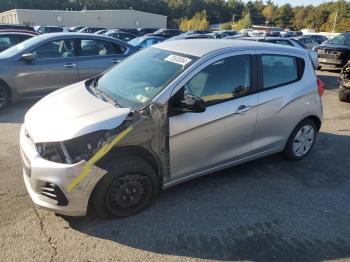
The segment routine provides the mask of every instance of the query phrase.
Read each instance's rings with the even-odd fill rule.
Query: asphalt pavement
[[[23,101],[15,103],[0,113],[0,261],[191,261],[203,259],[225,261],[233,260],[272,261],[295,261],[350,260],[350,120],[350,104],[340,102],[337,97],[337,73],[324,71],[317,73],[328,87],[323,98],[324,106],[324,121],[315,146],[309,156],[305,160],[298,162],[289,162],[279,155],[275,155],[232,168],[181,184],[161,193],[155,203],[143,212],[135,216],[123,219],[109,220],[102,220],[92,213],[85,217],[73,218],[60,216],[34,206],[26,191],[22,180],[21,165],[19,150],[19,131],[25,113],[35,101]]]

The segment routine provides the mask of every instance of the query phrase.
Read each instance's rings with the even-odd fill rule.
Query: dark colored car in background
[[[73,33],[62,33],[44,34],[31,38],[0,53],[0,109],[11,101],[23,98],[31,98],[40,97],[60,88],[98,75],[137,51],[136,48],[126,43],[113,38],[102,35],[91,34]]]
[[[150,36],[156,36],[160,37],[169,38],[180,35],[182,32],[180,30],[176,29],[160,29],[151,34],[147,34]]]
[[[51,26],[47,25],[45,26],[36,26],[35,25],[34,30],[37,32],[41,34],[49,33],[53,33],[64,32],[66,30],[63,27],[57,26]],[[67,29],[66,29],[67,32],[69,30]]]
[[[325,36],[321,35],[303,35],[306,37],[312,38],[311,39],[319,44],[321,44],[329,39]]]
[[[159,29],[157,28],[140,28],[136,30],[138,31],[140,36],[143,36],[144,35],[153,33]]]
[[[122,41],[127,42],[128,42],[133,39],[139,36],[132,33],[118,30],[108,30],[104,35],[115,38]]]
[[[321,45],[315,47],[314,50],[317,51],[319,58],[319,63],[320,67],[335,68],[341,68],[345,66],[347,62],[350,58],[350,32],[345,32],[327,41]]]
[[[153,45],[164,41],[166,38],[150,36],[141,36],[143,37],[138,37],[131,40],[128,43],[133,46],[139,49],[142,49]]]
[[[0,52],[1,52],[28,39],[34,36],[38,35],[38,33],[32,31],[20,30],[11,30],[7,29],[9,30],[0,30]]]
[[[26,25],[10,24],[0,24],[0,30],[11,29],[20,30],[35,31],[33,27]]]

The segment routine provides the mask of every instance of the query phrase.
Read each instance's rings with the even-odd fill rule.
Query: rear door
[[[198,174],[229,164],[250,155],[253,135],[256,121],[258,96],[255,92],[253,53],[242,53],[226,55],[213,61],[190,78],[176,94],[175,93],[170,101],[170,115],[169,120],[170,136],[169,141],[171,180],[177,180]],[[172,113],[172,109],[186,94],[191,94],[202,98],[207,106],[206,111],[201,113]]]
[[[84,38],[79,40],[79,47],[78,68],[79,80],[84,80],[96,76],[100,74],[110,67],[120,62],[127,57],[129,50],[125,46],[104,40]]]
[[[305,83],[308,84],[313,81],[314,78],[310,76],[310,81],[300,84],[300,80],[303,76],[305,65],[304,59],[289,54],[277,53],[268,53],[260,54],[258,61],[259,65],[259,101],[256,128],[253,145],[253,154],[259,154],[279,149],[284,145],[293,129],[296,122],[303,114],[307,105],[303,101],[303,95],[305,95]]]
[[[40,96],[78,81],[77,60],[75,46],[75,39],[57,39],[44,43],[29,52],[36,54],[36,60],[29,62],[27,62],[20,59],[16,61],[15,72],[15,78],[16,86],[20,87],[19,91],[22,96]]]

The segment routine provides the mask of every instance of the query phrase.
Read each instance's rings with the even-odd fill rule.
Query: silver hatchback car
[[[225,40],[187,40],[183,41],[167,41],[136,53],[109,71],[95,78],[72,85],[48,95],[31,108],[26,115],[20,136],[21,153],[24,165],[23,176],[28,191],[33,201],[38,205],[66,215],[77,216],[86,215],[88,203],[92,204],[100,215],[108,217],[121,217],[133,215],[147,206],[155,197],[158,191],[206,174],[282,151],[289,160],[302,160],[311,150],[322,122],[322,107],[321,98],[325,86],[316,76],[307,52],[295,48],[263,43]]]

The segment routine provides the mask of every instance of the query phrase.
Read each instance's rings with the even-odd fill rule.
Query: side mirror
[[[189,112],[200,113],[205,111],[206,110],[206,106],[204,100],[199,97],[191,95],[186,95],[183,101],[181,101],[181,109],[178,110],[184,112]]]
[[[33,53],[27,53],[22,55],[22,59],[27,62],[31,62],[35,60],[36,59],[36,55]]]

